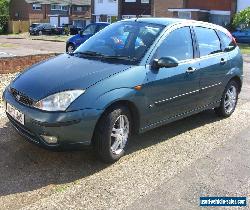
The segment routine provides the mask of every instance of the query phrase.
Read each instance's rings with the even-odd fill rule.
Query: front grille
[[[32,106],[34,105],[34,101],[20,92],[13,88],[11,88],[10,91],[13,96],[16,100],[17,101],[23,104],[28,106]]]

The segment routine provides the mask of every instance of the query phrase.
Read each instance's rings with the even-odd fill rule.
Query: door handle
[[[222,65],[226,64],[226,59],[222,58],[221,59],[220,64]]]
[[[198,69],[191,67],[189,67],[186,72],[188,73],[192,73],[196,71]]]

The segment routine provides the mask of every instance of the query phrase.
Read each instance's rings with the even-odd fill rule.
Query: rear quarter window
[[[221,45],[219,38],[215,30],[203,27],[195,27],[195,31],[198,43],[199,50],[200,54],[200,57],[209,55],[217,53],[222,52]]]
[[[225,51],[231,51],[235,49],[237,45],[236,44],[234,40],[233,41],[233,37],[231,37],[223,32],[219,31],[218,30],[218,34],[221,40],[222,44],[222,50]]]

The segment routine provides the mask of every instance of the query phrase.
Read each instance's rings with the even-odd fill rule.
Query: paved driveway
[[[35,40],[21,39],[13,38],[10,36],[0,36],[0,57],[22,56],[27,55],[39,54],[56,53],[64,53],[65,51],[65,43],[63,42],[53,42],[49,41]]]
[[[53,152],[45,150],[26,142],[23,138],[17,135],[5,117],[0,118],[0,209],[16,209],[22,207],[26,209],[120,209],[124,208],[131,209],[181,209],[190,210],[199,209],[199,197],[203,195],[212,196],[250,196],[250,78],[250,60],[246,59],[245,66],[245,82],[236,112],[229,119],[222,119],[218,117],[210,110],[165,126],[158,128],[139,136],[134,136],[127,155],[114,165],[109,165],[99,162],[90,150],[70,152]]]

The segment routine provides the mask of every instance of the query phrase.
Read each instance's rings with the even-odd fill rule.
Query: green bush
[[[246,8],[246,9],[239,12],[235,14],[233,21],[233,27],[236,28],[238,27],[243,28],[250,27],[250,7]]]
[[[9,11],[9,0],[0,0],[0,34],[5,33],[6,33],[8,29],[8,25]]]
[[[7,33],[8,27],[8,16],[6,15],[0,15],[0,34]]]

